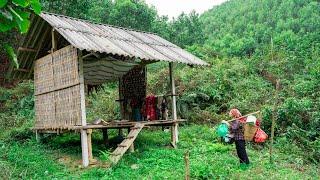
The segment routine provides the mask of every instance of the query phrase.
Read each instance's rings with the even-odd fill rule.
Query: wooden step
[[[135,137],[133,136],[129,136],[125,137],[125,139],[131,139]]]
[[[110,153],[110,155],[115,156],[121,155],[121,153]]]
[[[113,164],[117,164],[118,162],[129,148],[134,142],[138,135],[140,133],[144,126],[144,124],[140,123],[136,123],[134,127],[135,128],[132,128],[128,135],[118,146],[110,155],[110,160]]]
[[[118,144],[117,147],[128,147],[126,145]]]

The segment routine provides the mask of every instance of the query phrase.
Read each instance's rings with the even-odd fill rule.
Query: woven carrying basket
[[[252,141],[258,129],[258,127],[254,125],[246,124],[244,126],[244,137],[245,141]]]

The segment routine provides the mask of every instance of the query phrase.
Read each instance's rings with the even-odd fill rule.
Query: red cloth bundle
[[[268,136],[261,128],[257,128],[259,129],[257,130],[254,138],[254,142],[258,143],[262,143],[265,142],[268,137]]]

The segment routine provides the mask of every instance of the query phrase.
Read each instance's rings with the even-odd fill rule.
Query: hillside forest
[[[32,79],[17,82],[7,77],[0,90],[0,170],[0,178],[11,179],[71,178],[136,179],[184,179],[183,155],[186,150],[190,151],[191,179],[236,179],[240,177],[254,179],[270,177],[277,179],[318,179],[320,175],[320,11],[320,2],[315,0],[230,0],[201,14],[194,12],[187,14],[183,13],[176,18],[171,19],[166,16],[159,16],[156,9],[139,0],[104,0],[98,1],[76,0],[40,0],[43,11],[50,12],[101,23],[155,33],[211,64],[207,67],[192,67],[180,64],[175,65],[175,80],[178,96],[177,101],[178,117],[189,120],[182,128],[178,151],[167,148],[164,140],[168,135],[159,130],[150,129],[143,133],[136,144],[138,151],[128,155],[115,167],[108,169],[101,167],[94,167],[84,171],[72,162],[80,160],[79,136],[72,134],[47,137],[44,143],[37,144],[31,129],[34,123],[34,91]],[[229,156],[234,152],[233,145],[220,144],[214,128],[224,119],[228,119],[228,111],[233,108],[237,108],[244,114],[261,110],[262,129],[270,136],[272,117],[276,120],[275,133],[275,164],[269,164],[268,150],[270,142],[260,145],[248,144],[249,157],[253,159],[253,166],[246,171],[238,170],[236,157]],[[119,106],[115,103],[118,93],[118,83],[109,83],[103,85],[86,99],[89,106],[88,119],[92,120],[99,117],[105,119],[119,118]],[[148,93],[167,94],[170,86],[169,81],[167,63],[160,62],[148,66]],[[5,49],[6,43],[16,48],[23,37],[18,28],[0,33],[0,65],[11,61]],[[102,138],[97,135],[94,154],[103,161],[108,155],[109,149],[98,145]],[[280,81],[280,90],[276,91],[276,81]],[[2,68],[0,75],[4,76],[6,68]],[[172,168],[177,168],[177,173],[172,173]],[[138,168],[131,166],[138,164]]]

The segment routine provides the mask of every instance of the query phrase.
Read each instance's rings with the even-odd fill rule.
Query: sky
[[[144,0],[147,4],[155,6],[157,10],[159,15],[167,15],[170,17],[168,18],[176,17],[182,13],[183,12],[188,13],[194,10],[198,13],[200,14],[216,5],[218,5],[228,0]]]

